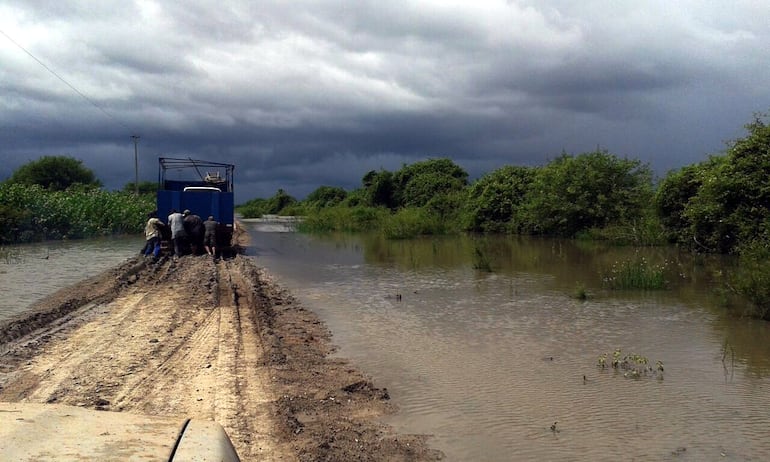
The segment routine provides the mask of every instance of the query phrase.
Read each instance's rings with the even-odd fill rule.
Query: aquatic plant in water
[[[656,360],[654,369],[650,364],[650,360],[645,356],[634,353],[624,354],[619,347],[612,354],[612,359],[608,365],[609,355],[603,352],[598,358],[596,366],[603,370],[611,368],[617,371],[622,371],[625,378],[630,378],[639,379],[645,377],[655,377],[662,380],[664,368],[661,360]]]
[[[575,289],[573,293],[573,297],[578,300],[584,301],[588,299],[589,295],[587,289],[585,285],[581,283],[577,283]]]
[[[493,272],[490,259],[486,251],[479,246],[480,245],[474,245],[473,268],[480,271],[489,272]]]
[[[609,271],[602,276],[602,282],[608,288],[617,290],[630,289],[655,290],[665,289],[667,285],[665,278],[665,272],[668,262],[657,264],[650,263],[644,256],[638,256],[633,259],[614,263]]]

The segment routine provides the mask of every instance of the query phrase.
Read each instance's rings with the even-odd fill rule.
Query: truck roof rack
[[[187,181],[192,181],[191,185],[203,186],[206,185],[219,188],[222,192],[233,192],[233,174],[235,165],[231,164],[186,158],[177,158],[159,157],[159,185],[160,189],[165,189],[168,180],[177,183]],[[176,176],[173,180],[169,177]]]

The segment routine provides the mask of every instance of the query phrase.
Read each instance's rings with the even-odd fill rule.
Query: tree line
[[[719,295],[728,303],[736,297],[736,307],[748,301],[750,315],[770,320],[770,138],[770,129],[761,116],[746,125],[746,136],[728,143],[725,153],[710,156],[707,160],[671,171],[656,181],[648,165],[600,150],[576,155],[562,154],[545,165],[537,167],[508,165],[488,173],[470,183],[465,171],[449,159],[432,159],[404,166],[396,171],[378,170],[365,173],[358,188],[351,191],[331,186],[321,186],[300,202],[282,190],[270,198],[249,201],[236,208],[245,217],[257,217],[264,214],[303,215],[301,229],[308,231],[376,231],[394,239],[425,235],[467,232],[522,234],[600,240],[627,245],[677,245],[692,252],[738,255],[739,265],[725,276]]]
[[[256,217],[266,214],[292,214],[305,216],[304,227],[309,230],[380,230],[394,238],[428,234],[467,232],[523,234],[577,238],[606,239],[626,244],[647,245],[676,244],[698,252],[739,254],[767,240],[770,229],[770,129],[758,115],[747,127],[747,136],[729,143],[724,154],[711,156],[708,160],[671,171],[656,182],[649,166],[637,160],[622,158],[605,150],[573,155],[563,153],[543,166],[504,166],[470,182],[466,171],[448,158],[431,159],[406,165],[396,171],[382,170],[365,172],[359,187],[350,191],[335,186],[320,186],[300,202],[281,189],[272,198],[251,200],[236,207],[244,217]]]

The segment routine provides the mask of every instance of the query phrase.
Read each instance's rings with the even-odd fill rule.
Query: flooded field
[[[3,295],[0,299],[0,320],[10,317],[23,311],[33,303],[62,288],[101,272],[122,262],[128,257],[139,253],[143,244],[143,237],[129,237],[127,238],[112,238],[66,241],[51,241],[42,243],[7,246],[0,248],[0,291]]]
[[[634,249],[603,248],[567,241],[500,238],[475,241],[466,238],[428,239],[390,242],[369,236],[309,236],[282,232],[251,223],[254,256],[329,324],[341,356],[350,358],[389,392],[402,411],[389,422],[402,432],[433,434],[432,443],[454,461],[553,460],[770,460],[770,441],[765,437],[770,421],[770,330],[767,322],[727,317],[716,302],[710,275],[730,269],[724,260],[705,261],[664,249],[645,250],[646,257],[667,266],[668,290],[652,292],[609,291],[602,288],[604,274],[615,262],[635,257]],[[617,348],[621,358],[634,354],[645,357],[651,369],[637,377],[625,370],[597,366],[603,353],[610,363]],[[574,299],[575,285],[585,286],[591,296],[586,302]],[[478,271],[478,248],[487,255],[491,271]]]
[[[249,223],[252,239],[251,255],[329,325],[340,353],[372,376],[376,385],[387,388],[401,412],[388,421],[401,433],[431,434],[431,444],[445,452],[449,461],[569,460],[770,460],[770,441],[766,437],[770,417],[770,330],[766,322],[726,316],[715,295],[713,275],[730,271],[729,261],[697,258],[668,249],[648,249],[641,252],[650,260],[667,266],[668,290],[649,292],[604,290],[602,280],[614,263],[636,257],[634,249],[600,247],[568,241],[499,238],[479,240],[457,238],[387,241],[371,236],[309,236],[292,233],[275,224]],[[53,291],[124,261],[141,247],[141,238],[46,243],[3,248],[0,261],[0,316],[11,316]],[[628,371],[597,367],[600,356],[607,353],[609,363],[618,348],[622,357],[633,354],[645,357],[653,370],[636,377],[624,377]],[[585,287],[590,296],[585,302],[573,298],[577,286]],[[481,256],[491,271],[479,269]]]

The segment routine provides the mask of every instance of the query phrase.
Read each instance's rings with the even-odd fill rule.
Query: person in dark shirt
[[[184,227],[188,237],[193,255],[198,255],[203,243],[203,233],[204,229],[202,219],[197,215],[191,213],[189,209],[183,212],[184,220]]]
[[[207,220],[203,223],[205,231],[204,234],[204,247],[207,253],[216,259],[217,226],[218,228],[219,223],[215,220],[213,216],[209,216]]]

